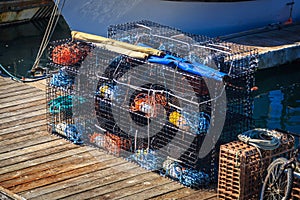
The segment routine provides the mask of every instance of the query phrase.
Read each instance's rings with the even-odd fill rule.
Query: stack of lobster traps
[[[253,128],[252,117],[253,100],[251,96],[251,92],[254,85],[254,74],[257,67],[257,52],[252,49],[206,37],[184,33],[179,30],[148,21],[140,21],[125,24],[110,26],[108,30],[108,35],[110,39],[87,35],[75,38],[69,42],[79,44],[79,50],[69,50],[80,56],[75,65],[63,64],[64,59],[55,59],[55,50],[62,52],[61,43],[53,44],[51,65],[59,66],[59,71],[49,79],[48,88],[48,123],[51,131],[59,133],[59,127],[71,124],[76,128],[75,135],[80,136],[80,143],[103,149],[114,155],[120,156],[145,168],[154,171],[178,181],[187,186],[195,188],[204,187],[217,180],[218,162],[218,154],[220,145],[234,140],[239,133]],[[56,76],[60,76],[61,71],[72,77],[73,81],[69,89],[63,90],[52,83]],[[70,111],[55,107],[62,97],[71,99]],[[62,135],[70,139],[70,135],[65,127]],[[51,106],[62,112],[61,114],[51,112]],[[73,60],[73,56],[69,56],[67,60]]]

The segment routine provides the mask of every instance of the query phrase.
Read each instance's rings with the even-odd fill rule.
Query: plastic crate
[[[251,146],[240,141],[234,141],[220,146],[219,166],[218,187],[218,195],[219,199],[238,199],[243,200],[258,199],[260,190],[262,185],[262,181],[265,176],[267,168],[274,158],[288,154],[291,152],[294,145],[294,140],[292,139],[287,140],[284,136],[282,140],[282,145],[278,149],[271,151],[265,151],[261,150],[262,158],[257,149],[253,146]]]
[[[294,175],[294,179],[292,193],[292,199],[295,200],[300,200],[300,173],[297,173]]]

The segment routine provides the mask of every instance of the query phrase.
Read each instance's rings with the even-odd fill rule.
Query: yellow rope
[[[124,42],[119,41],[104,37],[86,33],[76,31],[72,31],[71,33],[72,35],[72,39],[89,42],[95,43],[96,45],[109,50],[112,51],[126,55],[137,58],[146,58],[150,55],[161,56],[164,54],[163,51],[151,48],[138,46]]]

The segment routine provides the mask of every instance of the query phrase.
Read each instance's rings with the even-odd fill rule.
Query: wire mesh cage
[[[48,101],[48,118],[49,130],[59,133],[76,143],[82,143],[104,149],[112,154],[123,157],[147,169],[154,171],[178,181],[187,186],[195,188],[203,187],[212,182],[216,182],[218,167],[218,154],[220,145],[236,139],[237,134],[253,128],[252,117],[253,100],[251,96],[251,90],[254,85],[254,74],[257,67],[257,52],[252,49],[203,36],[188,34],[176,29],[147,21],[142,21],[118,25],[110,26],[108,36],[115,40],[161,51],[161,55],[153,55],[149,54],[144,58],[134,57],[108,50],[97,45],[75,40],[61,41],[54,43],[50,49],[51,65],[59,69],[48,81],[47,97]],[[78,141],[71,137],[64,127],[62,134],[57,130],[62,124],[72,126],[77,134]],[[61,103],[61,99],[71,103]],[[52,112],[53,106],[57,112]]]
[[[198,105],[200,109],[197,114],[202,113],[201,109],[205,108],[205,113],[209,115],[210,123],[213,124],[214,120],[218,120],[217,113],[220,112],[226,116],[222,132],[219,138],[211,138],[216,145],[212,150],[204,159],[196,159],[197,161],[193,167],[205,166],[209,165],[211,177],[217,178],[215,172],[218,155],[219,145],[235,140],[238,134],[254,127],[252,119],[253,101],[251,94],[252,89],[255,83],[254,75],[258,64],[257,50],[244,46],[218,40],[218,39],[186,33],[171,27],[165,26],[152,22],[144,21],[109,26],[108,36],[114,39],[128,42],[132,44],[155,48],[163,51],[169,55],[174,55],[189,61],[195,65],[202,65],[209,66],[209,70],[201,71],[201,75],[196,73],[190,73],[192,83],[199,83],[193,87],[203,91],[197,91]],[[212,80],[216,81],[216,77],[210,76],[210,68],[226,74],[221,80],[216,88],[221,88],[224,82],[226,97],[226,110],[223,110],[222,103],[211,101],[215,98],[223,99],[219,96],[221,89],[209,90]],[[204,140],[199,138],[199,143],[195,142],[199,150]],[[188,113],[191,113],[193,109],[189,109]],[[218,104],[214,107],[212,104]],[[185,118],[189,119],[189,115]]]
[[[78,70],[82,62],[90,51],[91,51],[92,45],[84,42],[72,41],[67,39],[58,41],[52,42],[49,49],[49,67],[52,68],[50,75],[47,79],[47,88],[46,92],[47,102],[47,123],[49,132],[56,134],[76,144],[82,144],[81,132],[78,127],[76,127],[73,116],[73,104],[76,99],[82,103],[85,102],[83,98],[74,95],[74,90],[75,78],[78,74]]]

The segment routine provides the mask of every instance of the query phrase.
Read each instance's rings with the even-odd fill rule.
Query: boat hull
[[[284,23],[289,19],[291,5],[286,5],[293,0],[266,0],[250,1],[228,2],[173,1],[153,0],[96,0],[87,0],[83,2],[80,0],[72,0],[65,3],[63,11],[63,15],[72,30],[76,30],[106,36],[107,32],[107,26],[113,24],[117,24],[141,20],[150,20],[162,24],[178,28],[186,32],[214,36],[224,35],[237,32],[243,31],[276,23]],[[294,21],[300,21],[300,3],[296,2],[293,6],[292,16]]]
[[[54,4],[55,3],[51,0],[20,0],[8,1],[0,0],[0,25],[5,25],[14,23],[18,23],[34,19],[41,18],[49,17],[53,8]]]

